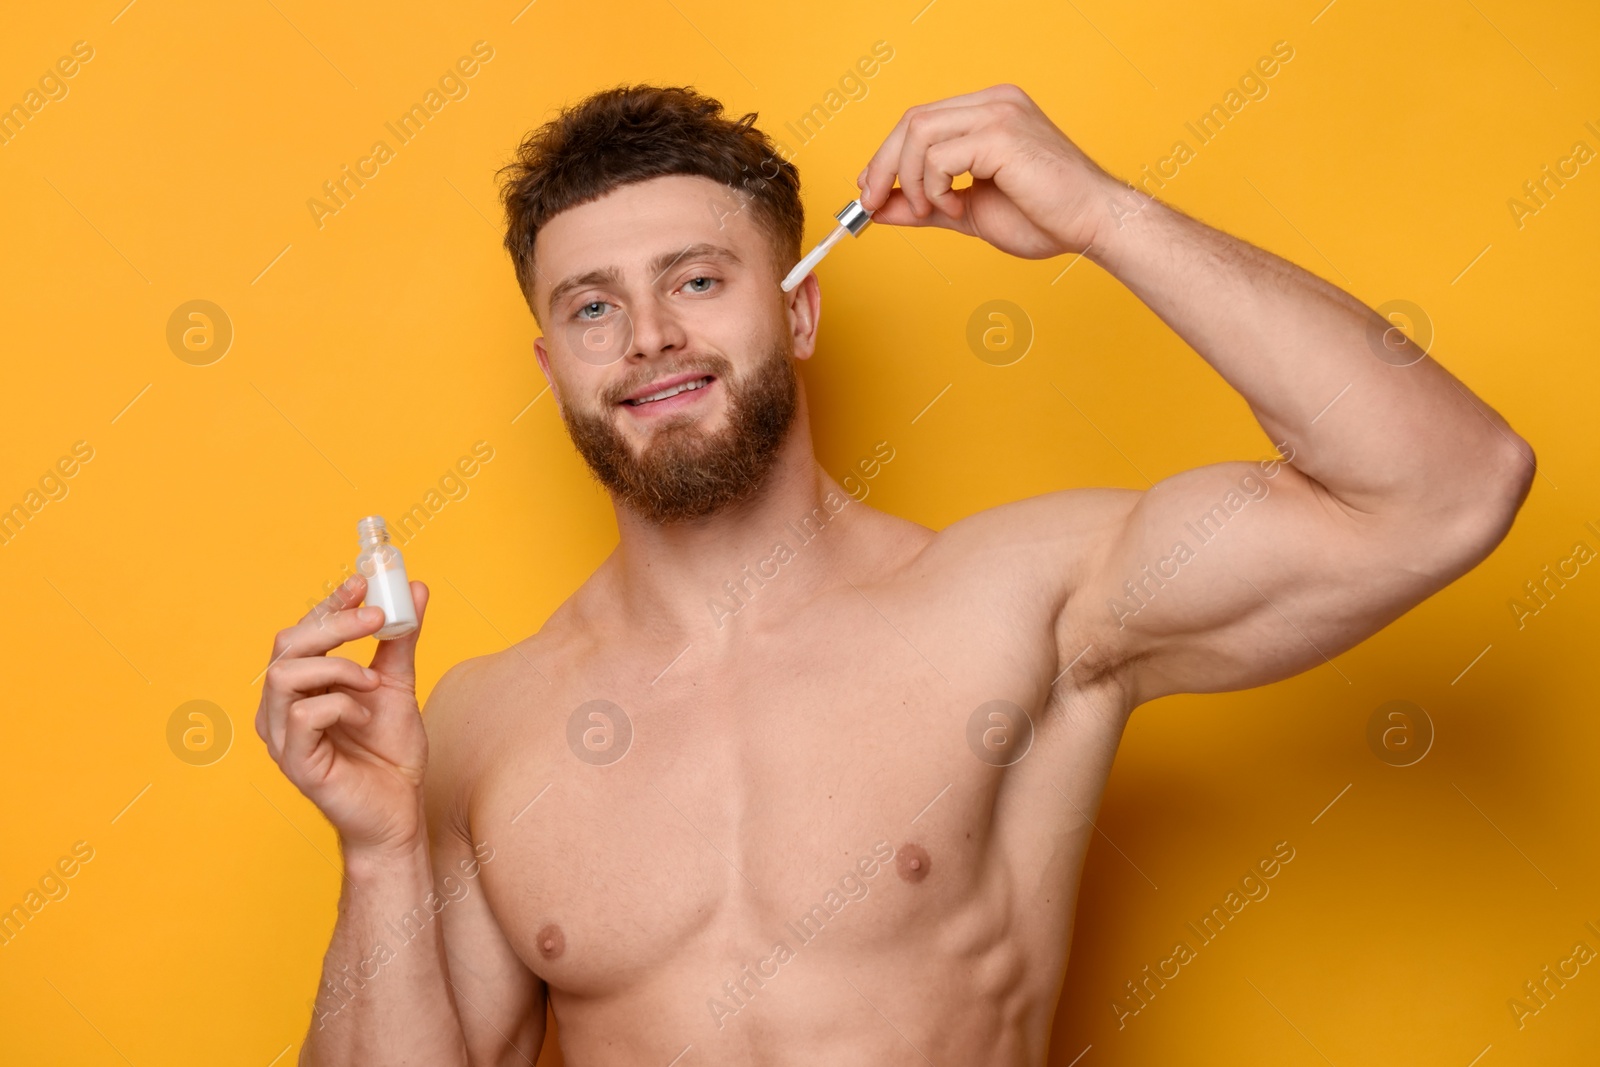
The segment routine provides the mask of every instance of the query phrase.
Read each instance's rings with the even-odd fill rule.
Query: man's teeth
[[[668,398],[681,392],[699,389],[709,384],[711,379],[707,376],[702,378],[670,387],[636,400],[626,401],[635,406]]]

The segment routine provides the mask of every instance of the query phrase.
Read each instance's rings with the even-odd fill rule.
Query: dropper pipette
[[[872,212],[862,207],[860,200],[856,199],[851,201],[835,215],[839,225],[812,249],[785,278],[781,287],[784,292],[792,291],[817,265],[832,247],[848,233],[857,236],[870,224]]]

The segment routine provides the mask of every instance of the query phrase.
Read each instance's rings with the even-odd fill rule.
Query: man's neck
[[[744,623],[757,621],[798,602],[841,578],[836,562],[842,557],[855,502],[816,462],[806,421],[800,412],[761,488],[747,500],[699,520],[659,525],[623,507],[616,508],[620,543],[602,567],[607,576],[601,587],[634,624],[682,635],[686,641],[722,642],[749,628]]]

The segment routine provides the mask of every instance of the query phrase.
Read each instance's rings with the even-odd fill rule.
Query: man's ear
[[[560,403],[559,391],[554,377],[551,373],[549,367],[549,356],[544,344],[544,339],[542,336],[534,340],[534,347],[537,361],[546,379],[553,396],[559,407]]]
[[[785,295],[788,323],[793,342],[793,356],[802,359],[808,358],[814,353],[820,314],[820,286],[814,271],[807,275],[795,289]]]

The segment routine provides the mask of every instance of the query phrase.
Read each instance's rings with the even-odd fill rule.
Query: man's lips
[[[715,380],[715,376],[702,372],[677,375],[651,383],[623,399],[621,403],[634,407],[646,408],[661,404],[674,404],[690,393],[697,392],[709,387]],[[660,396],[664,391],[671,394],[665,397]]]

